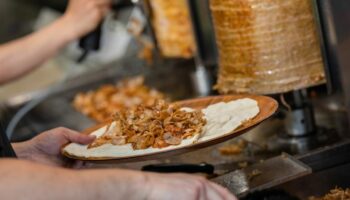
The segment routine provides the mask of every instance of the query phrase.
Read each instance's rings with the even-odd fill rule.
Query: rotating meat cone
[[[177,58],[192,58],[195,51],[195,42],[193,36],[190,17],[189,11],[186,0],[149,0],[153,14],[152,21],[157,41],[161,52],[164,57]]]
[[[311,0],[211,0],[210,4],[215,28],[217,45],[219,50],[219,70],[218,81],[216,88],[222,93],[255,93],[266,94],[281,93],[321,84],[325,82],[325,78],[319,40],[317,35]]]

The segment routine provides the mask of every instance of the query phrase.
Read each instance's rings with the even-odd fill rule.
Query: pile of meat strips
[[[96,139],[88,148],[92,148],[100,146],[105,144],[122,145],[129,143],[131,144],[134,150],[145,149],[150,147],[157,148],[163,148],[172,145],[179,145],[182,141],[184,139],[190,138],[198,134],[200,134],[206,121],[202,112],[197,110],[185,110],[176,105],[171,105],[162,100],[161,100],[150,106],[139,105],[135,108],[118,112],[113,117],[113,122],[109,124],[104,134]]]

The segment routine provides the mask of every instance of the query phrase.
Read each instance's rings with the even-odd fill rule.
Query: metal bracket
[[[273,187],[292,180],[306,175],[312,173],[312,169],[300,161],[291,156],[287,154],[282,154],[282,155],[272,158],[260,163],[255,164],[243,169],[234,171],[225,175],[212,179],[212,181],[222,185],[227,188],[233,193],[239,197],[243,196],[251,192],[262,190]]]

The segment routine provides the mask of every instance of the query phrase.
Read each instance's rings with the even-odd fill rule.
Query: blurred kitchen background
[[[59,53],[59,55],[43,64],[43,66],[34,71],[27,76],[13,83],[10,83],[4,86],[0,86],[0,101],[4,101],[22,94],[43,89],[67,76],[71,77],[83,72],[117,60],[124,54],[130,40],[130,36],[126,34],[125,27],[117,23],[109,26],[107,34],[113,35],[118,28],[118,33],[113,37],[109,37],[109,41],[104,43],[102,51],[99,55],[94,55],[87,61],[82,64],[78,64],[75,62],[81,51],[77,48],[77,43],[73,43]],[[62,1],[50,0],[46,1],[34,0],[4,0],[0,2],[1,27],[0,25],[0,42],[2,43],[10,41],[26,35],[37,30],[55,20],[62,14],[60,10],[65,8],[67,1]],[[41,80],[39,81],[32,81],[34,80]]]
[[[1,107],[0,118],[6,128],[14,115],[30,102],[34,104],[28,106],[29,110],[48,104],[49,110],[39,110],[41,117],[31,116],[27,113],[11,126],[11,130],[18,129],[13,137],[14,141],[27,139],[44,130],[58,126],[64,126],[75,129],[81,130],[95,123],[74,110],[71,105],[74,96],[79,92],[95,89],[105,83],[115,83],[125,78],[141,75],[145,77],[146,84],[165,93],[173,100],[188,98],[195,96],[192,74],[195,70],[193,59],[164,59],[155,52],[151,62],[140,58],[139,53],[143,47],[127,29],[132,17],[142,21],[146,18],[140,8],[127,7],[111,13],[106,17],[102,26],[103,32],[100,43],[100,49],[89,53],[83,62],[77,62],[82,53],[77,41],[71,43],[57,55],[29,74],[13,82],[0,86],[0,103]],[[65,8],[67,1],[51,0],[18,0],[10,1],[1,1],[1,11],[0,42],[4,43],[26,35],[43,27],[61,16]],[[147,26],[141,25],[147,36]],[[47,118],[48,120],[43,122],[42,117]],[[55,122],[49,124],[49,118]],[[53,99],[55,107],[49,99]],[[23,123],[23,127],[17,125]],[[67,106],[67,110],[62,109]],[[35,118],[40,121],[35,122]]]
[[[12,141],[22,141],[28,139],[45,130],[59,126],[82,130],[97,123],[93,120],[76,111],[71,104],[77,93],[96,89],[106,83],[115,83],[127,77],[143,75],[147,85],[164,93],[174,100],[183,99],[219,93],[212,89],[218,73],[217,53],[208,0],[194,0],[190,6],[192,23],[198,52],[186,58],[163,58],[156,46],[153,50],[152,62],[138,57],[142,46],[127,30],[130,16],[145,20],[140,14],[148,13],[130,7],[111,14],[104,20],[100,51],[91,52],[82,63],[76,62],[82,53],[77,41],[70,44],[56,56],[31,73],[13,82],[0,86],[0,119]],[[263,164],[262,160],[276,157],[278,162],[266,162],[265,168],[277,172],[272,181],[267,175],[265,179],[240,191],[242,195],[255,190],[259,187],[265,189],[278,185],[288,189],[292,192],[298,191],[301,198],[316,194],[320,195],[337,185],[348,187],[348,175],[341,167],[349,167],[348,161],[349,137],[348,98],[350,91],[346,82],[348,59],[350,44],[341,41],[349,41],[350,31],[344,24],[350,22],[348,15],[349,4],[348,0],[310,0],[315,8],[319,6],[319,15],[315,15],[315,22],[323,22],[324,30],[318,30],[321,43],[322,53],[321,70],[327,77],[320,78],[321,82],[286,89],[266,87],[272,91],[256,93],[267,94],[280,101],[280,109],[273,117],[241,137],[245,146],[235,155],[222,155],[219,150],[221,146],[236,144],[238,140],[232,140],[200,150],[162,160],[151,161],[157,163],[169,162],[186,163],[194,163],[207,162],[213,164],[226,162],[233,163],[246,162]],[[67,2],[63,0],[0,0],[0,44],[19,38],[39,29],[58,18],[62,13]],[[286,160],[286,156],[280,157],[281,152],[286,152],[297,157],[289,158],[294,169],[303,169],[302,173],[297,172],[291,177],[289,171],[279,174],[276,165]],[[292,40],[283,40],[284,36],[278,35],[279,39],[269,38],[262,34],[257,36],[263,41],[267,48],[290,47],[284,43]],[[279,185],[305,175],[305,172],[311,173],[310,169],[299,163],[300,160],[310,166],[315,173],[291,184]],[[282,1],[271,1],[278,5],[265,10],[268,16],[278,19],[269,9],[278,9]],[[152,42],[154,37],[146,19],[144,23],[146,34]],[[139,169],[146,163],[138,162],[123,167]],[[269,46],[265,38],[277,41],[275,46]],[[300,58],[307,60],[312,52],[306,52]],[[263,27],[272,31],[269,25],[274,23],[273,19]],[[226,185],[230,190],[236,192],[235,185]],[[320,176],[330,182],[315,181]],[[283,63],[275,68],[288,67],[288,63]],[[310,187],[300,192],[300,185]],[[268,78],[260,80],[266,83],[272,82]],[[304,71],[308,69],[309,65],[302,65]],[[217,0],[211,0],[212,4],[221,2]],[[285,31],[294,37],[296,33]],[[225,89],[224,78],[221,87]],[[296,75],[300,70],[293,70]],[[307,184],[299,184],[301,180]],[[299,43],[304,48],[304,42]],[[285,15],[290,13],[280,12]],[[328,88],[325,83],[327,78]],[[219,19],[216,25],[220,25]],[[233,78],[237,74],[231,74]]]

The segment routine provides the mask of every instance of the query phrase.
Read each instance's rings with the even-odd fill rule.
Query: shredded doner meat
[[[309,200],[346,200],[350,199],[350,189],[345,189],[345,190],[341,188],[337,188],[333,189],[327,194],[323,197],[309,197]]]
[[[127,79],[123,80],[116,85],[105,85],[94,91],[90,91],[85,93],[80,93],[75,96],[73,103],[75,109],[95,120],[99,122],[104,122],[110,119],[113,114],[122,110],[133,108],[139,105],[144,104],[148,106],[152,105],[158,100],[162,99],[166,99],[165,95],[158,91],[154,89],[147,87],[144,83],[144,79],[142,76],[138,76],[131,79]]]
[[[105,144],[122,145],[127,143],[131,143],[133,149],[145,149],[150,147],[157,148],[163,148],[172,145],[179,145],[183,139],[190,138],[201,132],[203,127],[207,123],[202,112],[195,110],[190,112],[182,110],[178,105],[170,105],[161,100],[150,106],[139,106],[133,109],[121,111],[114,115],[114,120],[115,126],[109,125],[105,133],[96,139],[93,143],[89,145],[89,148],[93,148]]]

